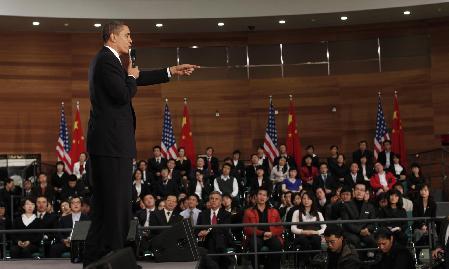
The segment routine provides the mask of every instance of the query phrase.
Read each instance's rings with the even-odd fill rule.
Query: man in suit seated
[[[324,162],[320,164],[320,175],[314,178],[313,183],[313,188],[315,192],[317,188],[322,188],[324,189],[327,196],[329,197],[333,191],[337,190],[337,185],[334,177],[329,173],[328,164]]]
[[[62,200],[68,200],[72,197],[84,197],[84,196],[86,192],[84,185],[80,179],[79,181],[75,175],[69,175],[68,178],[68,183],[62,187],[61,196]]]
[[[380,152],[379,152],[377,161],[381,163],[384,167],[385,170],[389,170],[393,165],[393,159],[396,154],[395,153],[391,151],[391,142],[390,140],[386,140],[384,141],[383,142],[383,150]]]
[[[62,229],[67,228],[73,229],[75,222],[89,220],[87,216],[81,213],[82,205],[82,200],[78,197],[72,197],[70,201],[71,214],[66,215],[59,220],[58,228]],[[61,258],[62,253],[70,251],[71,242],[70,233],[58,233],[56,236],[56,243],[51,247],[50,252],[50,257],[55,258]]]
[[[214,156],[213,157],[214,149],[211,147],[207,147],[206,150],[206,155],[204,158],[205,167],[209,172],[211,178],[213,178],[219,175],[219,163],[218,159]]]
[[[279,147],[279,156],[274,159],[273,166],[275,166],[279,164],[279,161],[281,157],[285,157],[287,161],[289,167],[296,167],[296,161],[294,157],[287,154],[287,148],[285,144],[281,144]]]
[[[255,246],[259,252],[263,246],[268,247],[270,251],[281,251],[283,244],[282,234],[284,230],[282,226],[261,226],[254,230],[254,227],[245,226],[244,229],[244,233],[246,236],[250,247],[250,251],[255,251]],[[268,191],[262,188],[260,188],[257,193],[256,204],[255,206],[246,210],[243,219],[243,223],[278,223],[282,221],[277,210],[268,206],[267,204],[268,198]],[[263,262],[260,255],[258,258],[265,266],[265,268],[276,269],[280,269],[280,263],[281,255],[277,254],[269,255],[269,259]],[[254,233],[256,233],[256,245],[254,245]],[[254,259],[252,259],[253,268],[255,268],[254,263]]]
[[[178,169],[176,169],[176,163],[174,159],[170,159],[167,161],[168,177],[168,178],[176,182],[178,185],[181,184],[181,177],[180,173]]]
[[[357,163],[360,164],[360,160],[362,156],[366,156],[367,158],[367,162],[368,164],[372,164],[374,159],[374,155],[372,151],[368,149],[368,144],[366,140],[363,140],[359,142],[359,149],[353,152],[353,159],[352,161]]]
[[[209,194],[211,191],[211,186],[209,182],[209,179],[204,177],[203,173],[200,169],[195,172],[195,178],[190,181],[189,184],[188,192],[190,195],[195,194],[198,196],[199,200],[199,204],[200,208],[203,208],[208,200]]]
[[[188,207],[179,214],[185,219],[189,219],[189,220],[192,225],[193,226],[197,224],[198,217],[201,211],[197,207],[199,203],[199,199],[198,195],[194,194],[188,195],[187,202]]]
[[[232,246],[232,236],[229,228],[216,228],[212,227],[208,229],[197,230],[196,233],[201,241],[203,246],[207,249],[209,253],[225,253],[226,249]],[[209,194],[209,200],[210,208],[203,211],[199,214],[197,225],[231,224],[231,214],[222,208],[222,196],[220,192],[214,191]],[[219,268],[226,269],[234,262],[231,256],[216,256],[211,259],[215,261]]]
[[[157,180],[161,175],[161,171],[163,167],[166,167],[167,161],[162,155],[160,146],[157,145],[153,147],[153,157],[148,159],[147,164],[148,162],[148,169],[150,174],[151,180],[152,181],[157,181]]]
[[[40,218],[40,224],[42,229],[53,229],[57,227],[58,221],[58,217],[55,213],[50,211],[51,207],[48,202],[47,197],[43,196],[39,196],[36,200],[36,215],[39,220]],[[43,235],[44,251],[45,257],[49,257],[50,255],[51,242],[55,236],[53,233],[47,233]]]
[[[174,195],[176,198],[179,193],[179,188],[178,190],[179,185],[175,182],[177,181],[168,178],[168,168],[164,167],[166,168],[162,168],[161,173],[161,178],[157,181],[154,184],[154,193],[158,199],[165,197],[168,195]]]
[[[238,200],[239,188],[238,183],[236,178],[231,176],[230,173],[231,169],[231,165],[227,163],[226,162],[223,166],[222,171],[222,175],[217,177],[214,181],[214,191],[218,191],[219,192],[223,195],[223,194],[227,194],[231,196],[236,203]]]
[[[257,154],[252,154],[250,159],[251,163],[250,165],[246,166],[245,170],[246,180],[246,186],[249,187],[256,185],[257,177],[257,170],[259,166],[265,171],[265,167],[259,165],[259,158]],[[263,174],[267,175],[267,173],[265,173]]]
[[[138,221],[140,226],[145,227],[149,227],[150,223],[151,215],[155,214],[156,209],[155,202],[155,198],[153,194],[149,193],[148,193],[143,196],[142,201],[143,201],[144,209],[142,209],[137,212],[136,213],[136,217]],[[150,238],[150,234],[148,231],[144,231],[141,238],[139,250],[141,250],[141,255],[146,249],[147,251],[150,247],[149,238]]]
[[[180,213],[175,210],[177,203],[177,196],[172,194],[168,194],[165,201],[165,205],[163,209],[155,212],[150,215],[150,226],[162,226],[173,225],[183,220],[183,217],[178,214]],[[161,233],[163,230],[151,230],[151,238]]]
[[[376,218],[376,213],[375,209],[371,203],[364,201],[365,194],[367,187],[365,183],[357,182],[354,187],[354,198],[347,202],[343,202],[340,209],[340,215],[342,220],[351,220],[374,219]],[[374,223],[346,223],[342,225],[344,233],[344,237],[358,248],[362,247],[361,242],[365,243],[365,247],[374,248],[377,246],[373,236],[375,225]]]
[[[240,159],[241,153],[238,149],[233,152],[233,156],[231,162],[232,170],[235,175],[236,179],[240,179],[244,178],[245,174],[245,166],[244,162]]]
[[[344,181],[344,185],[351,188],[354,188],[354,185],[358,182],[362,182],[363,184],[364,180],[363,176],[360,172],[359,174],[359,165],[355,162],[353,162],[350,167],[350,173],[345,177]]]

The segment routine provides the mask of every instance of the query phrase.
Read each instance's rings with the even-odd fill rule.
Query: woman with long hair
[[[308,250],[317,250],[321,249],[321,237],[324,232],[326,228],[325,224],[317,225],[319,224],[311,224],[309,225],[292,225],[291,228],[292,233],[295,235],[295,245],[301,250],[307,251]],[[301,203],[298,210],[293,213],[292,222],[301,222],[308,223],[306,222],[325,221],[322,213],[317,210],[316,200],[312,192],[307,192],[307,191],[302,194],[301,199]],[[306,254],[302,260],[306,262],[306,266],[313,256]]]
[[[401,192],[395,189],[393,189],[386,193],[388,204],[386,207],[381,208],[379,214],[378,218],[408,218],[405,210],[403,207],[402,196]],[[407,229],[407,221],[394,221],[390,222],[385,222],[380,224],[389,229],[393,234],[396,241],[404,246],[407,244],[407,237],[405,232]]]
[[[415,200],[413,208],[413,217],[435,217],[437,208],[436,202],[434,200],[430,195],[429,186],[426,184],[420,184],[417,188],[419,195],[417,199]],[[419,246],[428,244],[429,228],[432,228],[433,231],[435,231],[435,225],[429,226],[432,222],[420,221],[415,221],[413,225],[413,235],[415,243]],[[431,233],[432,236],[436,234],[436,231]],[[432,240],[436,240],[433,237]]]

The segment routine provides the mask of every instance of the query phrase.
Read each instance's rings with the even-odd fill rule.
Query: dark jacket
[[[392,208],[387,206],[387,207],[381,209],[379,212],[378,218],[382,219],[383,218],[407,218],[407,214],[405,210],[406,209],[400,208],[392,209]],[[401,228],[401,232],[406,232],[408,226],[408,222],[406,221],[393,221],[389,222],[384,222],[379,224],[386,227],[392,227],[392,228],[396,227],[400,227]]]
[[[372,151],[367,149],[364,151],[363,152],[359,149],[355,151],[354,151],[352,155],[353,159],[353,162],[360,164],[360,160],[362,156],[366,156],[367,158],[367,164],[372,164],[374,160],[374,155]]]
[[[381,260],[376,264],[372,266],[372,269],[414,269],[415,267],[414,260],[410,251],[406,248],[394,242],[392,247],[388,253],[382,253]]]
[[[168,180],[166,184],[160,179],[158,181],[154,183],[153,188],[153,193],[157,196],[161,197],[165,197],[169,194],[175,195],[177,196],[179,192],[178,185],[174,180]]]
[[[165,212],[164,210],[157,210],[150,214],[150,226],[163,226],[172,225],[182,221],[183,219],[176,210],[173,211],[168,222],[167,221],[166,217]],[[161,233],[164,230],[151,230],[151,233],[153,236]]]
[[[361,264],[358,254],[353,245],[350,244],[344,241],[341,253],[337,253],[331,252],[328,249],[328,257],[327,268],[330,269],[356,269],[360,268]]]
[[[323,175],[319,174],[321,175],[316,176],[313,181],[313,188],[315,192],[316,190],[316,189],[321,187],[322,188],[329,189],[333,191],[335,191],[337,188],[337,184],[334,177],[330,174],[327,174],[326,181],[324,181],[323,176]]]
[[[377,160],[379,162],[385,167],[386,165],[386,155],[385,151],[380,151],[382,152],[379,152]],[[390,152],[390,167],[389,167],[390,169],[393,164],[394,166],[393,159],[396,154],[394,152]]]
[[[226,248],[231,247],[233,240],[230,228],[212,228],[210,232],[206,237],[204,243],[204,247],[207,248],[210,253],[220,253],[224,252]],[[217,215],[217,224],[230,224],[232,220],[231,218],[231,214],[222,208],[220,208]],[[201,212],[198,216],[197,225],[211,225],[211,211],[212,210],[208,209]],[[201,229],[196,229],[195,233],[198,234]]]
[[[12,235],[11,238],[13,242],[13,245],[17,245],[18,241],[30,241],[30,244],[37,246],[38,246],[42,237],[42,235],[38,233],[18,233]],[[41,221],[36,216],[36,219],[27,226],[25,226],[22,220],[22,216],[20,215],[14,220],[13,227],[14,229],[25,230],[36,229],[40,229],[41,227]]]
[[[63,229],[64,228],[68,228],[72,229],[74,224],[72,218],[72,214],[68,214],[67,216],[61,217],[57,226],[57,228]],[[56,236],[57,242],[61,241],[61,240],[65,239],[70,236],[70,233],[58,233]],[[83,214],[81,214],[79,221],[85,221],[89,220],[89,217],[87,215]]]
[[[132,104],[132,99],[135,95],[137,91],[137,86],[151,85],[170,81],[166,69],[151,71],[141,71],[137,80],[127,74],[120,61],[109,48],[103,47],[97,54],[89,66],[89,89],[91,105],[90,115],[87,134],[87,149],[89,154],[96,155],[116,157],[127,157],[132,158],[136,156],[136,148],[135,135],[136,119],[134,110]]]
[[[357,173],[356,177],[356,181],[354,182],[353,178],[351,173],[350,173],[345,177],[344,182],[344,186],[352,188],[354,187],[356,183],[365,183],[365,181],[362,174],[361,173]]]
[[[376,219],[376,213],[375,209],[372,204],[367,202],[363,202],[360,212],[358,210],[357,206],[353,200],[351,201],[343,203],[341,208],[340,215],[342,220],[353,220],[372,219]],[[346,223],[342,226],[344,231],[359,235],[362,229],[367,228],[372,233],[375,227],[374,223]]]
[[[210,159],[210,165],[207,157],[203,157],[204,161],[204,166],[209,172],[210,176],[215,176],[219,175],[220,170],[219,165],[219,161],[216,157],[212,156]]]
[[[203,186],[201,196],[203,197],[198,197],[204,202],[208,201],[208,198],[210,193],[213,189],[208,178],[203,178]],[[189,181],[188,190],[188,195],[190,195],[195,194],[197,183],[198,183],[196,179]]]

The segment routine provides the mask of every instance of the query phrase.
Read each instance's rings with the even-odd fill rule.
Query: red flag
[[[292,97],[290,94],[290,104],[288,117],[287,138],[286,142],[287,150],[288,155],[292,156],[295,158],[296,164],[298,168],[301,167],[302,158],[300,138],[299,139],[299,134],[296,121],[296,116],[294,102]]]
[[[72,162],[72,169],[75,162],[77,162],[81,153],[86,151],[85,146],[85,140],[82,127],[81,120],[80,121],[79,101],[77,104],[77,109],[73,126],[72,139],[72,146],[69,154],[71,158]]]
[[[395,92],[394,103],[394,108],[392,126],[392,151],[396,153],[399,153],[401,157],[401,164],[406,167],[408,165],[406,149],[405,144],[404,132],[403,131],[398,102],[398,99],[397,92]]]
[[[180,143],[180,147],[183,147],[185,150],[185,154],[188,159],[190,159],[192,166],[196,165],[196,156],[194,143],[192,134],[191,130],[191,126],[189,112],[187,105],[187,100],[185,97],[184,102],[184,108],[182,122],[181,138]]]

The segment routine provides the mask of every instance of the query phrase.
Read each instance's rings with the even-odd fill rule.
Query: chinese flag
[[[392,126],[392,151],[396,153],[399,153],[401,158],[401,164],[406,167],[408,166],[407,157],[405,143],[404,134],[401,121],[399,107],[398,102],[398,98],[397,93],[395,93],[394,102],[394,108]]]
[[[188,159],[190,159],[192,166],[196,165],[196,156],[194,143],[192,134],[191,130],[191,126],[189,112],[187,105],[187,101],[185,98],[184,103],[184,107],[182,121],[182,127],[181,134],[180,147],[183,147],[185,150],[185,154]]]
[[[85,146],[85,140],[84,136],[81,122],[80,118],[79,103],[77,103],[77,109],[73,126],[72,140],[72,144],[70,152],[70,157],[72,161],[72,169],[74,164],[76,162],[77,162],[81,153],[86,151]]]
[[[296,120],[296,116],[294,103],[291,95],[290,97],[290,104],[288,117],[287,138],[286,142],[287,150],[288,155],[293,156],[295,159],[297,167],[300,168],[301,166],[302,158],[301,149],[301,145]]]

